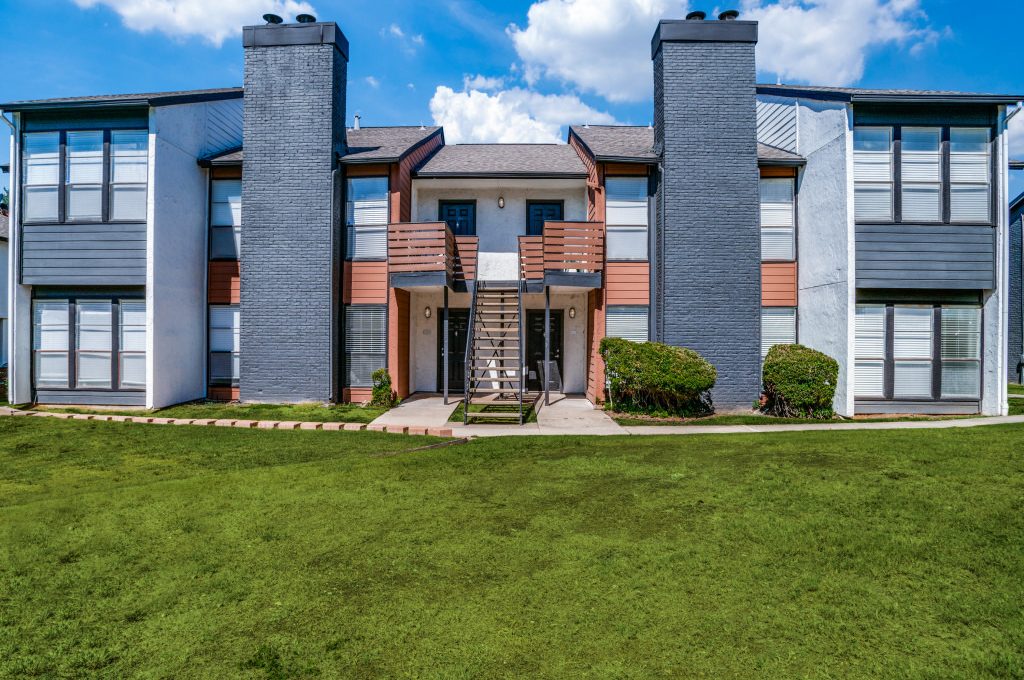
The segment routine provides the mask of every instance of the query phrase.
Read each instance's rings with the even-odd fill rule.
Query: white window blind
[[[218,305],[209,307],[210,384],[235,386],[239,385],[240,329],[240,314],[238,305]]]
[[[916,221],[933,222],[941,220],[941,203],[940,199],[941,179],[940,149],[941,145],[941,128],[934,128],[903,127],[901,136],[902,221]]]
[[[33,305],[33,335],[34,383],[37,388],[56,387],[65,388],[69,386],[69,303],[66,299],[52,301],[35,301]]]
[[[773,307],[763,307],[761,311],[761,352],[762,360],[766,357],[772,346],[779,344],[795,344],[797,337],[797,308]]]
[[[372,373],[376,370],[386,367],[386,347],[387,329],[386,308],[382,306],[368,305],[350,305],[345,308],[346,385],[352,387],[372,387]]]
[[[236,179],[228,180],[213,180],[211,188],[211,258],[216,259],[238,259],[240,254],[241,226],[241,180]]]
[[[22,178],[24,194],[23,214],[25,221],[56,221],[58,217],[58,194],[60,154],[60,134],[55,132],[25,134],[23,140],[23,165]]]
[[[898,398],[930,398],[932,394],[933,318],[933,307],[895,306],[894,311],[893,350],[893,397]]]
[[[347,258],[352,259],[384,259],[387,255],[387,227],[389,220],[388,177],[366,177],[347,179],[346,219],[347,223]]]
[[[607,337],[621,338],[637,342],[646,342],[649,338],[649,307],[637,305],[631,306],[608,306],[606,312],[606,329],[605,333]]]
[[[941,393],[943,398],[965,398],[976,399],[980,397],[981,308],[975,307],[943,306],[941,310],[941,332],[942,386]]]
[[[115,220],[131,220],[144,221],[146,217],[148,170],[148,132],[144,130],[132,130],[111,132],[110,157],[110,219]]]
[[[103,131],[77,131],[66,133],[66,214],[68,220],[102,220],[103,150]]]
[[[78,388],[110,388],[112,375],[112,304],[107,301],[78,301],[76,305],[77,355],[76,382]]]
[[[611,260],[646,260],[648,256],[648,177],[607,177],[605,181],[606,203],[606,248],[607,258]]]
[[[855,395],[865,397],[884,397],[885,333],[885,305],[857,305],[855,320],[855,364],[854,377]]]
[[[988,128],[950,128],[950,219],[954,222],[988,222],[990,218],[990,197],[991,169],[990,132]]]
[[[871,221],[891,220],[893,215],[893,174],[892,127],[856,127],[854,134],[855,219]]]
[[[795,260],[794,225],[794,180],[790,178],[762,178],[760,182],[761,246],[762,260]]]
[[[140,300],[120,300],[119,305],[120,312],[119,325],[119,380],[121,389],[140,389],[146,387],[146,303]]]

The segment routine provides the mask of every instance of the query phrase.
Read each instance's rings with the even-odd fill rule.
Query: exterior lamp
[[[569,318],[573,320],[576,316],[576,310],[574,306],[569,308]]]
[[[426,319],[430,319],[432,314],[432,311],[430,306],[429,305],[424,308],[424,316]]]
[[[499,196],[498,201],[498,205],[499,209],[504,209],[505,205],[505,200],[503,196]]]

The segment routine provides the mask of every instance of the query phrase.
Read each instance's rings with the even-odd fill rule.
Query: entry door
[[[471,236],[476,234],[476,201],[439,201],[439,221],[445,221],[455,236]]]
[[[449,360],[449,392],[462,392],[465,388],[465,356],[469,325],[469,309],[449,309],[449,333],[448,338]],[[437,391],[443,391],[444,348],[441,340],[443,336],[443,311],[439,310],[438,318],[437,377]]]
[[[527,388],[531,391],[543,391],[542,376],[542,370],[544,358],[544,318],[545,314],[543,310],[528,310],[526,314],[527,332],[527,367],[528,373]],[[562,358],[563,352],[563,310],[551,309],[550,359],[557,367],[557,376],[553,374],[550,389],[557,391],[561,390],[561,378],[563,366]]]
[[[531,236],[539,236],[543,235],[543,226],[545,221],[560,221],[564,219],[564,205],[561,201],[555,202],[539,202],[529,201],[527,204],[527,234]]]

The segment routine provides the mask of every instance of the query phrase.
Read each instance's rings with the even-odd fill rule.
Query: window
[[[858,221],[884,221],[893,219],[893,130],[888,127],[856,127],[854,133],[855,215]]]
[[[941,128],[930,128],[903,127],[901,133],[902,220],[906,222],[937,222],[942,220],[941,205]]]
[[[790,261],[795,259],[794,216],[794,191],[795,183],[792,178],[762,178],[760,182],[761,232],[761,252],[762,260],[781,260]]]
[[[564,205],[563,201],[553,202],[527,201],[527,224],[526,234],[529,236],[543,236],[544,224],[549,221],[554,222],[558,222],[564,220]]]
[[[896,306],[894,310],[893,353],[893,398],[932,398],[933,312],[932,307]]]
[[[762,360],[766,357],[772,346],[779,344],[795,344],[797,340],[797,308],[777,307],[763,307],[761,311],[761,354]]]
[[[962,398],[975,399],[980,398],[981,309],[974,307],[944,306],[941,311],[941,350],[942,372],[941,376],[942,386],[941,394],[943,398]]]
[[[112,353],[112,304],[108,301],[79,301],[76,305],[76,328],[77,332],[76,345],[77,364],[76,369],[76,384],[78,388],[110,388],[112,373],[111,357]]]
[[[637,305],[632,306],[608,306],[606,313],[606,329],[605,336],[610,337],[621,338],[637,342],[645,342],[649,340],[649,307]]]
[[[65,299],[51,301],[35,301],[33,307],[33,343],[34,379],[36,387],[65,388],[69,387],[69,308],[69,302]]]
[[[608,260],[646,260],[648,256],[648,177],[608,177],[605,182],[606,198],[606,252]]]
[[[86,131],[84,132],[68,132],[66,140],[66,214],[68,220],[102,220],[103,164],[103,131]]]
[[[241,179],[220,179],[211,181],[211,232],[210,255],[211,259],[238,259],[240,254],[241,224]]]
[[[146,385],[146,303],[142,301],[133,301],[121,300],[119,306],[120,311],[119,328],[119,386],[124,389],[143,389]]]
[[[346,223],[347,227],[347,258],[352,259],[385,259],[387,255],[387,230],[389,218],[388,177],[367,177],[347,179]]]
[[[990,222],[990,176],[991,170],[990,131],[986,128],[950,128],[950,221],[955,222]]]
[[[111,135],[110,153],[111,157],[110,180],[110,220],[135,220],[142,221],[146,219],[147,178],[148,164],[148,133],[144,131],[113,131]]]
[[[882,398],[885,394],[884,376],[886,352],[885,345],[885,305],[857,305],[855,321],[855,361],[854,378],[855,392],[857,396]]]
[[[372,373],[376,370],[386,367],[386,347],[387,327],[386,310],[385,306],[367,305],[351,305],[345,307],[346,387],[372,387]]]
[[[24,221],[58,221],[58,200],[60,141],[60,134],[56,132],[47,133],[29,133],[24,135],[23,148],[23,175]]]
[[[240,314],[238,305],[209,306],[209,350],[210,354],[209,371],[209,384],[214,385],[238,386],[240,374]]]

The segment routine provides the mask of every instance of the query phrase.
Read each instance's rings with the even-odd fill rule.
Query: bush
[[[397,397],[392,388],[391,377],[387,369],[382,368],[375,371],[372,374],[373,387],[372,391],[371,406],[390,408],[397,403]]]
[[[0,369],[0,403],[3,403],[7,401],[8,382],[7,375],[8,370],[5,366]]]
[[[826,419],[833,417],[832,405],[838,377],[838,362],[827,355],[807,347],[795,345],[776,345],[771,348],[764,362],[763,379],[765,402],[762,410],[775,416]]]
[[[695,351],[653,342],[638,343],[618,338],[604,338],[600,345],[600,352],[605,362],[610,406],[617,411],[689,416],[704,415],[713,411],[710,393],[717,376],[716,369]]]

